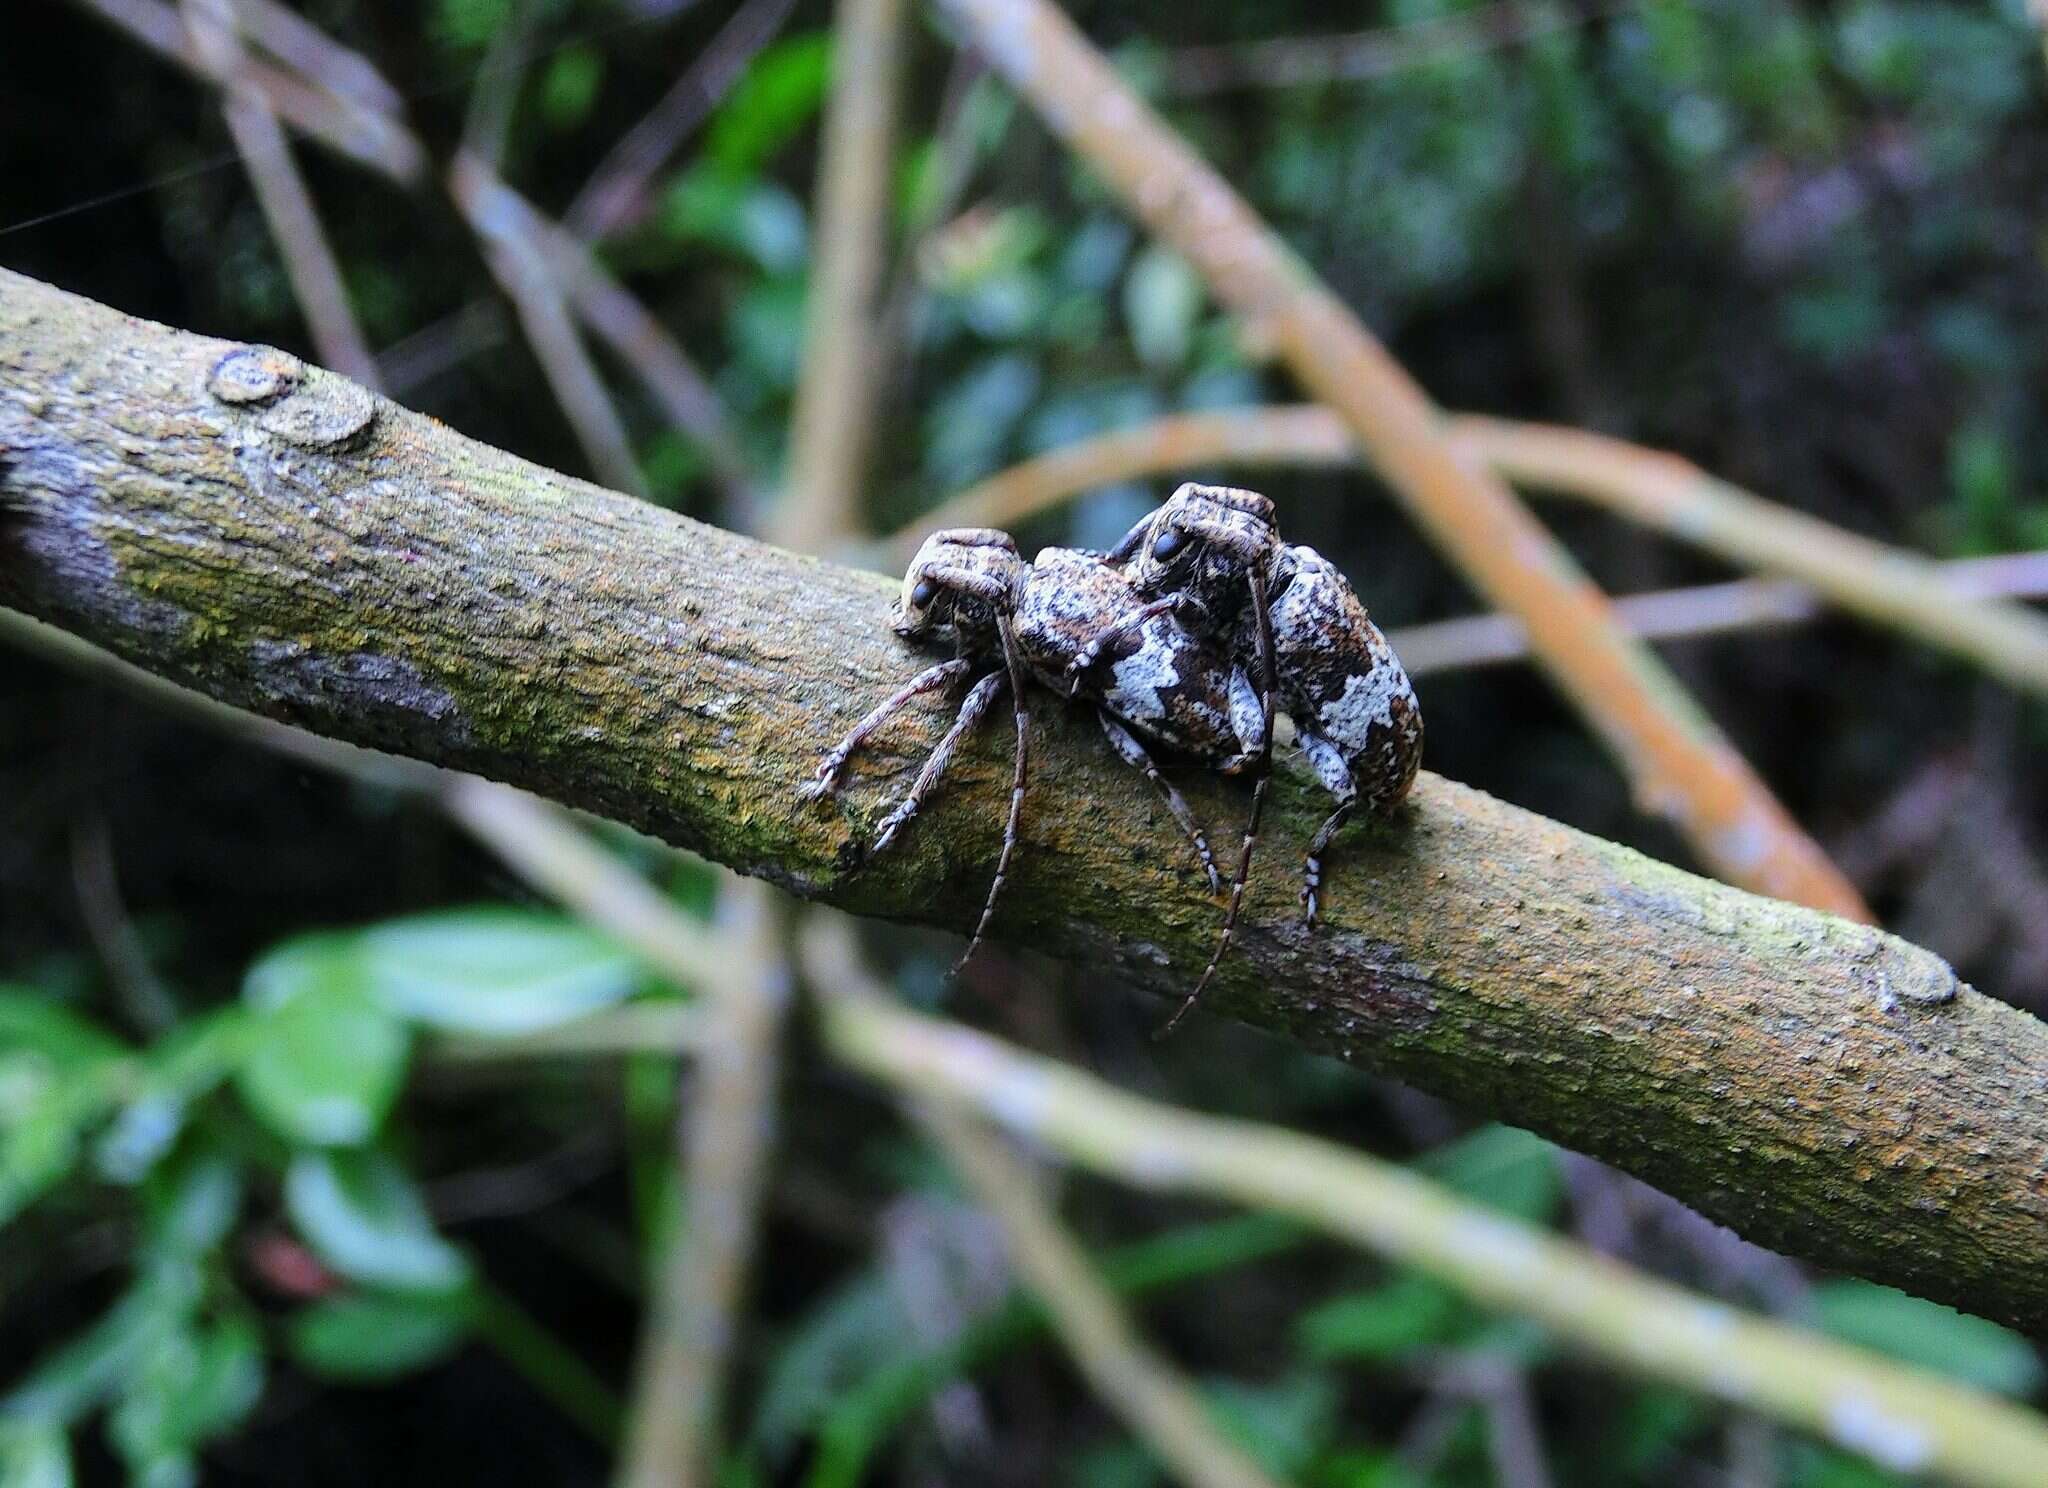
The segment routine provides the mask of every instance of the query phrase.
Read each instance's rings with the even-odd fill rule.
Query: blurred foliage
[[[418,810],[213,745],[34,667],[0,674],[0,1486],[319,1480],[315,1475],[601,1479],[649,1259],[690,1232],[672,1161],[677,1062],[657,1054],[483,1062],[461,1052],[676,998],[603,940],[553,914],[498,904],[506,883]],[[2042,320],[2048,312],[2048,148],[2040,44],[2018,0],[1635,0],[1517,5],[1522,39],[1424,50],[1375,76],[1181,93],[1190,47],[1315,33],[1329,14],[1296,0],[1220,7],[1074,7],[1090,32],[1450,405],[1585,422],[1661,445],[1839,523],[1958,556],[2048,545]],[[1008,95],[919,25],[898,165],[871,517],[884,530],[1014,460],[1168,412],[1291,396],[1179,259],[1151,245]],[[729,1482],[834,1485],[883,1480],[1152,1485],[1160,1471],[1081,1390],[935,1158],[801,1055],[754,1330],[742,1356]],[[1066,1207],[1111,1282],[1201,1379],[1220,1416],[1268,1468],[1310,1488],[1463,1488],[1500,1481],[1502,1382],[1527,1390],[1558,1483],[1714,1482],[1736,1447],[1726,1411],[1583,1369],[1534,1329],[1486,1315],[1427,1279],[1339,1253],[1263,1216],[1225,1218],[1077,1182]],[[1214,1108],[1306,1124],[1397,1158],[1521,1219],[1578,1229],[1646,1267],[1982,1386],[2039,1400],[2038,1351],[1992,1325],[1857,1281],[1801,1279],[1524,1133],[1483,1125],[1238,1030],[1196,1027],[1161,1051],[1138,1036],[1149,1019],[1080,972],[1069,996],[1016,969],[962,1011]],[[11,16],[0,261],[165,321],[305,348],[289,285],[204,92],[59,6]],[[600,249],[698,360],[771,487],[800,360],[817,123],[833,65],[827,6],[803,3],[658,177],[639,218]],[[506,177],[557,211],[731,13],[664,0],[439,0],[415,9],[308,0],[303,11],[386,70],[434,150],[458,138],[471,80],[505,26],[527,25]],[[1958,751],[2036,759],[2048,731],[1947,665],[1838,629],[1681,654],[1686,673],[1807,821],[1845,832],[1927,760]],[[1531,680],[1496,676],[1431,682],[1431,762],[1449,774],[1669,856],[1566,714]],[[459,222],[430,192],[408,199],[309,149],[301,152],[368,334],[383,347],[447,325],[490,284]],[[1393,621],[1468,609],[1462,585],[1350,475],[1274,475],[1291,530],[1339,559]],[[489,441],[571,470],[582,461],[508,315],[478,343],[419,360],[398,395]],[[168,984],[168,1021],[84,949],[71,831],[83,817],[110,821],[140,946]],[[703,454],[611,365],[606,370],[661,500],[736,522]],[[1888,905],[1980,982],[2024,995],[2009,942],[1914,879]],[[1629,589],[1705,576],[1708,566],[1587,518],[1560,524],[1602,579]],[[1768,1465],[1785,1488],[1876,1488],[1899,1481],[1823,1446],[1762,1434]],[[1102,491],[1024,538],[1108,542],[1154,492]],[[713,876],[623,835],[614,844],[705,913]],[[886,944],[908,993],[935,996],[943,954],[907,937]],[[1449,0],[1389,0],[1357,20],[1409,29],[1475,9]],[[2024,769],[2003,776],[2013,819],[2042,827],[2042,780]],[[96,124],[53,143],[35,121],[84,115]],[[102,206],[14,232],[14,223],[110,193]]]

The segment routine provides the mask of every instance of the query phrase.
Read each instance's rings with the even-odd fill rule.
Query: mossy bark
[[[787,554],[524,463],[276,352],[176,333],[0,271],[0,599],[219,699],[330,735],[496,777],[622,820],[797,893],[868,914],[962,930],[971,924],[998,848],[1008,774],[1007,729],[987,729],[894,855],[863,865],[857,849],[951,713],[938,703],[913,709],[862,758],[840,803],[800,805],[794,790],[844,728],[923,661],[884,625],[888,580]],[[1395,822],[1348,830],[1332,858],[1323,926],[1306,932],[1295,919],[1294,868],[1324,805],[1299,771],[1282,770],[1238,949],[1208,996],[1211,1008],[1526,1126],[1636,1173],[1764,1244],[2040,1330],[2048,1329],[2048,1026],[1964,987],[1935,956],[1881,932],[1706,881],[1427,774]],[[1000,938],[1182,993],[1210,950],[1220,911],[1150,786],[1113,759],[1086,716],[1047,705],[1034,711],[1032,792]],[[1226,837],[1246,805],[1242,787],[1184,771],[1196,812]]]

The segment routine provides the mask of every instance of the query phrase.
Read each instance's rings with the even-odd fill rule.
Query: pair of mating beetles
[[[997,868],[982,915],[961,964],[973,955],[990,923],[1017,840],[1026,779],[1027,680],[1091,704],[1116,754],[1154,782],[1200,858],[1214,893],[1222,888],[1213,853],[1180,793],[1160,775],[1146,745],[1229,775],[1252,773],[1256,785],[1219,943],[1200,980],[1166,1027],[1171,1028],[1200,995],[1230,944],[1249,871],[1269,771],[1275,706],[1293,719],[1300,748],[1336,805],[1308,847],[1301,896],[1306,921],[1315,921],[1324,850],[1357,806],[1386,813],[1407,794],[1419,763],[1423,724],[1412,687],[1396,656],[1343,575],[1311,548],[1282,542],[1270,500],[1250,491],[1185,484],[1108,553],[1050,547],[1026,564],[1009,535],[993,529],[950,529],[927,538],[907,572],[892,626],[908,640],[951,644],[957,655],[920,673],[868,714],[823,760],[804,793],[813,798],[835,791],[853,754],[888,718],[914,698],[979,674],[950,729],[924,763],[906,797],[882,822],[870,852],[884,852],[911,819],[1005,685],[1011,694],[1016,733],[1011,803]]]

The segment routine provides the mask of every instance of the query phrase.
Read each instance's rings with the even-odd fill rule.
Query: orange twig
[[[1875,542],[1735,488],[1675,455],[1576,430],[1473,416],[1455,416],[1443,425],[1453,445],[1518,484],[1583,500],[1748,568],[1793,579],[1840,609],[1958,655],[2019,688],[2048,693],[2048,619],[1998,597],[1996,591],[1960,589],[1946,570],[1919,554]],[[1174,416],[1067,446],[989,477],[887,540],[905,562],[924,532],[939,526],[1013,526],[1089,488],[1209,466],[1351,465],[1361,457],[1344,421],[1320,406],[1287,406]]]
[[[1440,416],[1421,389],[1233,190],[1150,110],[1062,14],[1044,0],[943,0],[944,10],[1050,124],[1158,234],[1198,267],[1224,304],[1262,326],[1301,382],[1341,416],[1410,513],[1483,595],[1527,625],[1535,657],[1621,762],[1643,807],[1669,817],[1713,870],[1744,886],[1860,919],[1870,918],[1860,897],[1652,652],[1621,630],[1606,599],[1499,479],[1462,456],[1442,435]]]

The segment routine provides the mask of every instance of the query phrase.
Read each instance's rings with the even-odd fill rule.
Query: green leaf
[[[1416,1165],[1419,1170],[1463,1196],[1532,1223],[1544,1223],[1555,1216],[1563,1194],[1556,1147],[1526,1130],[1496,1124],[1483,1127],[1422,1157]]]
[[[1169,369],[1185,362],[1204,301],[1203,285],[1185,260],[1165,249],[1153,247],[1139,253],[1124,281],[1123,306],[1134,346],[1141,360],[1153,368]]]
[[[146,1241],[157,1253],[197,1258],[217,1250],[228,1236],[240,1212],[243,1188],[240,1172],[231,1161],[217,1153],[201,1153],[177,1163],[153,1180],[146,1193]]]
[[[1431,1481],[1419,1476],[1400,1457],[1391,1453],[1364,1448],[1348,1447],[1325,1455],[1318,1463],[1314,1482],[1333,1488],[1430,1488]]]
[[[1820,1327],[1831,1335],[1968,1383],[2016,1396],[2031,1394],[2045,1379],[2040,1356],[2025,1339],[1992,1322],[1876,1284],[1853,1280],[1838,1280],[1821,1284],[1814,1293]]]
[[[499,29],[511,21],[513,0],[439,0],[430,15],[429,29],[443,45],[472,51],[486,46]]]
[[[73,1424],[111,1394],[165,1334],[180,1327],[196,1306],[200,1292],[199,1273],[189,1264],[151,1264],[127,1293],[96,1322],[42,1359],[21,1383],[0,1400],[0,1418],[61,1426]]]
[[[242,1422],[262,1392],[263,1368],[260,1336],[253,1321],[237,1315],[202,1328],[179,1328],[161,1337],[125,1383],[124,1395],[109,1417],[110,1436],[136,1478],[152,1482],[191,1482],[195,1450]]]
[[[1372,1290],[1334,1298],[1307,1311],[1296,1324],[1296,1342],[1310,1360],[1324,1361],[1342,1358],[1376,1360],[1394,1359],[1420,1348],[1452,1339],[1475,1315],[1455,1292],[1423,1276],[1405,1275]]]
[[[1203,1394],[1230,1433],[1270,1475],[1296,1480],[1330,1441],[1338,1420],[1339,1393],[1333,1381],[1319,1373],[1301,1373],[1258,1386],[1227,1378],[1206,1384]]]
[[[896,1287],[880,1272],[866,1270],[814,1305],[781,1339],[755,1399],[752,1440],[771,1454],[783,1454],[848,1394],[851,1385],[913,1354],[918,1343]]]
[[[366,1291],[333,1296],[305,1308],[290,1321],[288,1340],[293,1357],[310,1372],[330,1378],[355,1382],[387,1380],[435,1363],[457,1349],[470,1327],[469,1309],[460,1295],[445,1298]]]
[[[787,38],[767,48],[756,57],[715,116],[706,134],[705,155],[719,166],[736,173],[751,173],[806,126],[822,104],[829,76],[832,49],[830,32],[816,31]]]
[[[74,1480],[68,1438],[61,1428],[42,1426],[13,1426],[0,1424],[0,1488],[70,1488]]]
[[[242,991],[254,1014],[236,1082],[253,1111],[288,1143],[352,1147],[372,1137],[397,1096],[404,1074],[409,1042],[406,1028],[373,992],[357,935],[306,936],[286,943],[263,957],[248,973]]]
[[[674,241],[710,243],[747,256],[769,274],[785,274],[802,267],[808,248],[808,227],[802,204],[783,187],[705,161],[680,174],[665,191],[656,224]]]
[[[501,1035],[527,1034],[569,1022],[628,998],[644,981],[637,964],[611,940],[559,915],[507,907],[482,907],[423,915],[374,927],[361,935],[361,957],[367,981],[384,1008],[440,1030]]]
[[[558,53],[542,73],[539,89],[539,101],[542,116],[557,130],[570,129],[583,122],[597,98],[604,73],[604,55],[589,46],[571,46]]]
[[[108,1181],[130,1185],[141,1182],[176,1143],[184,1129],[189,1105],[213,1090],[237,1068],[246,1049],[250,1020],[242,1007],[226,1007],[180,1024],[143,1054],[138,1091],[119,1112],[95,1145],[95,1166]]]
[[[320,1258],[340,1273],[366,1284],[401,1291],[447,1293],[465,1286],[471,1272],[464,1255],[435,1232],[424,1203],[412,1181],[392,1158],[377,1151],[307,1153],[295,1159],[286,1172],[284,1201],[295,1226]]]
[[[116,1107],[129,1069],[126,1059],[88,1051],[95,1046],[70,1042],[68,1028],[54,1041],[41,1038],[57,1026],[45,1023],[33,1040],[25,1038],[10,1048],[0,1048],[0,1226],[7,1223],[73,1171],[88,1133]]]
[[[31,1050],[66,1068],[95,1063],[127,1052],[127,1047],[105,1030],[33,989],[0,985],[0,1054]]]

